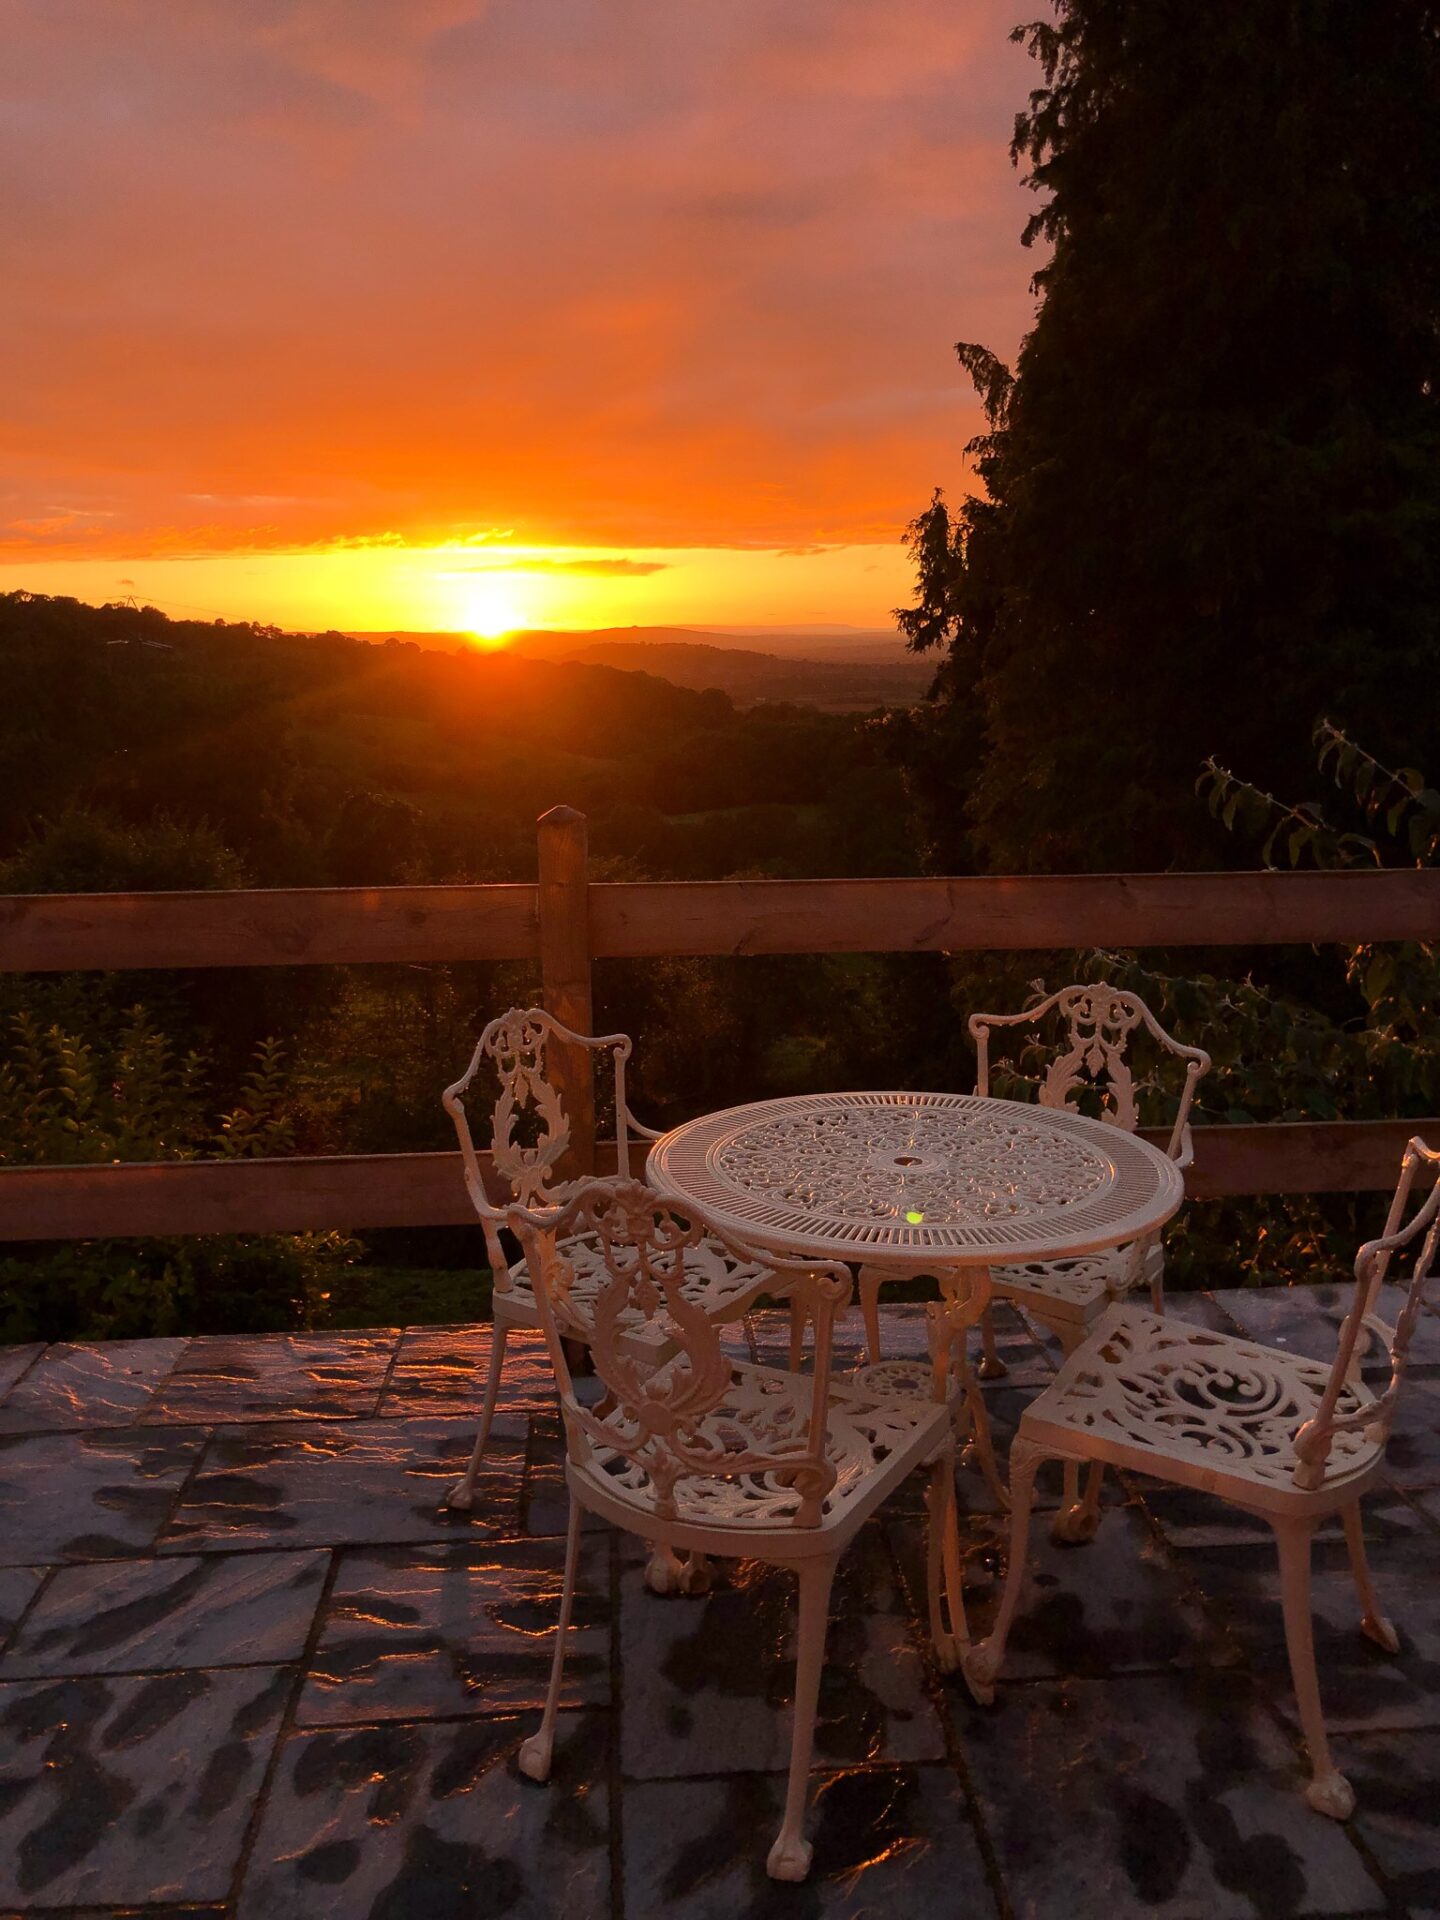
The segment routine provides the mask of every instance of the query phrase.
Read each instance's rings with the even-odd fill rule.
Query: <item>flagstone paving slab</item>
[[[292,1678],[287,1669],[260,1669],[0,1684],[0,1900],[27,1907],[225,1899]]]
[[[561,1589],[561,1557],[549,1543],[515,1542],[491,1546],[462,1544],[344,1552],[326,1603],[320,1635],[296,1714],[299,1725],[439,1717],[541,1707],[546,1695]],[[584,1554],[565,1666],[563,1705],[609,1704],[609,1540],[590,1542]]]
[[[619,1655],[625,1693],[622,1764],[626,1776],[645,1779],[774,1769],[788,1762],[794,1659],[795,1577],[757,1562],[729,1563],[708,1596],[655,1596],[643,1585],[643,1556],[627,1548],[622,1555]],[[878,1527],[865,1528],[841,1563],[834,1586],[816,1730],[817,1765],[867,1760],[923,1761],[943,1758],[943,1732],[926,1689],[926,1675]]]
[[[150,1417],[204,1424],[227,1424],[248,1420],[317,1419],[373,1414],[399,1338],[398,1331],[359,1334],[275,1335],[263,1340],[245,1336],[211,1336],[192,1339],[149,1410]]]
[[[624,1799],[625,1911],[638,1917],[675,1913],[694,1920],[788,1920],[788,1916],[844,1916],[844,1920],[897,1920],[897,1916],[965,1916],[967,1920],[990,1920],[998,1913],[980,1849],[953,1773],[947,1767],[864,1767],[815,1779],[807,1831],[815,1849],[811,1874],[803,1889],[775,1884],[765,1874],[765,1856],[781,1821],[785,1775],[737,1774],[721,1780],[656,1782],[630,1785]]]
[[[1418,1920],[1440,1914],[1440,1797],[1436,1784],[1440,1779],[1440,1731],[1394,1732],[1339,1739],[1333,1744],[1336,1761],[1357,1792],[1356,1830],[1392,1884],[1395,1897]]]
[[[403,1335],[377,1410],[382,1417],[466,1419],[479,1424],[491,1352],[490,1326],[409,1329]],[[554,1383],[541,1334],[518,1330],[507,1338],[494,1433],[521,1434],[525,1417],[532,1411],[553,1409],[555,1402]]]
[[[46,1576],[46,1569],[30,1567],[0,1567],[0,1648],[4,1645]]]
[[[1030,1530],[1025,1589],[1007,1648],[1005,1673],[1014,1680],[1146,1671],[1172,1666],[1234,1666],[1241,1657],[1238,1645],[1208,1617],[1190,1585],[1187,1566],[1159,1540],[1138,1503],[1110,1507],[1094,1540],[1082,1549],[1052,1542],[1048,1516],[1037,1517]],[[972,1637],[979,1640],[989,1631],[998,1607],[1008,1550],[1008,1528],[997,1522],[993,1528],[972,1531],[968,1537],[966,1599]],[[923,1531],[915,1529],[910,1542],[912,1581],[923,1576]],[[918,1604],[924,1589],[914,1587]]]
[[[162,1428],[134,1428],[77,1433],[0,1436],[0,1564],[25,1565],[64,1560],[130,1556],[151,1548],[174,1499],[204,1446],[204,1433]]]
[[[159,1552],[338,1544],[373,1545],[516,1532],[525,1458],[519,1441],[497,1440],[486,1455],[473,1511],[459,1513],[444,1507],[446,1491],[460,1475],[474,1442],[472,1428],[455,1422],[370,1420],[221,1427],[214,1434],[201,1467],[158,1545]]]
[[[1361,1612],[1343,1540],[1318,1542],[1313,1553],[1311,1596],[1317,1661],[1328,1726],[1335,1731],[1440,1726],[1440,1554],[1429,1540],[1412,1544],[1401,1566],[1386,1566],[1383,1550],[1369,1555],[1382,1606],[1401,1637],[1399,1654],[1388,1654],[1358,1630]],[[1254,1668],[1283,1675],[1276,1703],[1288,1719],[1296,1720],[1284,1634],[1278,1559],[1272,1544],[1219,1548],[1186,1555],[1194,1579]]]
[[[0,1406],[0,1432],[61,1431],[96,1427],[115,1427],[146,1416],[157,1387],[191,1344],[186,1338],[50,1346],[11,1389]]]
[[[288,1739],[259,1830],[238,1908],[239,1920],[354,1920],[461,1920],[461,1916],[496,1915],[515,1920],[600,1919],[610,1911],[609,1826],[604,1717],[566,1714],[558,1725],[552,1784],[541,1787],[518,1774],[514,1753],[534,1724],[532,1717],[318,1730]]]
[[[47,1349],[42,1341],[28,1344],[0,1347],[0,1402]]]
[[[1040,1684],[1001,1683],[993,1710],[958,1708],[954,1717],[965,1765],[995,1846],[999,1870],[1018,1915],[1194,1916],[1223,1920],[1274,1920],[1287,1915],[1359,1915],[1386,1911],[1385,1897],[1340,1825],[1313,1814],[1301,1796],[1306,1777],[1295,1749],[1282,1737],[1245,1676],[1198,1671],[1182,1675],[1128,1676]]]
[[[1053,1548],[1042,1512],[1027,1543],[1032,1574],[993,1711],[934,1670],[924,1635],[924,1475],[914,1475],[850,1551],[835,1589],[808,1827],[817,1861],[805,1888],[777,1887],[763,1873],[784,1787],[793,1651],[793,1577],[750,1564],[722,1570],[710,1597],[659,1599],[642,1588],[643,1549],[595,1521],[587,1535],[555,1777],[544,1789],[518,1777],[514,1749],[535,1725],[553,1643],[567,1509],[559,1420],[536,1335],[514,1340],[495,1435],[470,1515],[443,1508],[472,1445],[490,1333],[484,1326],[188,1344],[134,1343],[87,1374],[88,1349],[0,1352],[0,1409],[35,1374],[29,1405],[70,1420],[108,1406],[117,1425],[0,1432],[0,1920],[281,1919],[447,1920],[487,1913],[600,1917],[647,1920],[652,1913],[1043,1920],[1343,1915],[1440,1920],[1435,1590],[1440,1590],[1439,1372],[1417,1350],[1396,1433],[1397,1488],[1366,1502],[1372,1568],[1405,1642],[1395,1661],[1359,1638],[1339,1527],[1322,1529],[1315,1563],[1322,1681],[1361,1808],[1347,1828],[1308,1811],[1267,1528],[1214,1501],[1111,1473],[1100,1536],[1085,1549]],[[959,1473],[967,1602],[977,1636],[995,1608],[1008,1531],[977,1472]],[[1001,1456],[1055,1356],[1041,1330],[1007,1307],[995,1319],[1010,1375],[984,1388]],[[1347,1289],[1258,1298],[1279,1344],[1331,1347]],[[726,1330],[733,1351],[784,1359],[789,1316],[767,1311]],[[1172,1312],[1233,1327],[1255,1294],[1174,1295]],[[923,1307],[896,1302],[883,1310],[887,1351],[921,1350]],[[1047,1506],[1060,1495],[1057,1467],[1041,1483]],[[858,1315],[839,1344],[859,1353]]]
[[[0,1664],[0,1678],[76,1675],[243,1664],[274,1664],[298,1659],[303,1653],[330,1559],[323,1550],[138,1560],[59,1569]]]

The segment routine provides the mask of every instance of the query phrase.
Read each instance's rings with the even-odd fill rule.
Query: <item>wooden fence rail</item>
[[[464,1191],[458,1152],[193,1162],[15,1167],[0,1173],[0,1240],[33,1241],[188,1234],[296,1232],[337,1227],[363,1229],[474,1224],[475,1216]],[[1392,1185],[1404,1143],[1414,1131],[1440,1142],[1440,1121],[1201,1126],[1195,1130],[1196,1162],[1187,1176],[1187,1190],[1196,1199],[1228,1196],[1372,1190]],[[595,1148],[596,1171],[613,1170],[613,1142]],[[1152,1130],[1146,1135],[1162,1145],[1168,1131]]]
[[[0,896],[0,971],[123,970],[387,962],[411,963],[540,958],[550,932],[593,959],[663,956],[993,950],[1081,947],[1205,947],[1416,940],[1440,938],[1440,870],[671,882],[584,882],[584,817],[559,808],[540,838],[571,877],[565,885],[507,885],[214,891],[204,893]]]
[[[593,961],[658,956],[1005,950],[1088,947],[1211,947],[1440,939],[1440,871],[1107,875],[685,882],[589,882],[584,816],[556,807],[538,823],[539,884],[0,897],[0,972],[530,960],[539,961],[545,1004],[570,1026],[591,1028]],[[85,1167],[12,1167],[0,1172],[0,1240],[455,1224],[472,1218],[451,1153]],[[1388,1185],[1410,1132],[1440,1140],[1439,1120],[1198,1128],[1190,1189],[1195,1196],[1367,1190]],[[559,1062],[581,1165],[606,1165],[604,1147],[596,1153],[588,1057]]]

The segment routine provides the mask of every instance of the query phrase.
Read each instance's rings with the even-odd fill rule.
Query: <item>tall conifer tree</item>
[[[958,347],[991,428],[972,448],[986,493],[949,512],[940,495],[910,529],[918,574],[917,603],[898,615],[914,647],[945,649],[932,703],[902,733],[941,863],[1034,871],[1208,865],[1221,856],[1192,789],[1207,754],[1288,796],[1314,785],[1311,726],[1327,714],[1389,761],[1435,761],[1440,710],[1440,7],[1409,0],[1056,0],[1056,22],[1021,29],[1045,81],[1018,117],[1012,153],[1044,200],[1023,236],[1051,249],[1035,280],[1040,305],[1013,372],[980,345]]]

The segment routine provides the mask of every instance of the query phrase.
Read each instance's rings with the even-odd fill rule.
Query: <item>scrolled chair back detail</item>
[[[1311,1492],[1323,1486],[1335,1439],[1358,1431],[1375,1446],[1387,1443],[1408,1362],[1408,1349],[1440,1242],[1440,1153],[1417,1136],[1408,1141],[1383,1235],[1361,1246],[1355,1262],[1355,1285],[1350,1309],[1343,1321],[1327,1386],[1316,1412],[1296,1433],[1296,1485]],[[1373,1343],[1389,1353],[1389,1378],[1384,1391],[1356,1405],[1346,1405],[1347,1391],[1359,1377],[1361,1365]],[[1375,1310],[1393,1258],[1413,1248],[1413,1262],[1405,1296],[1392,1327]],[[1407,1220],[1405,1215],[1422,1168],[1429,1174],[1429,1189]]]
[[[627,1173],[631,1120],[625,1094],[625,1068],[633,1046],[626,1034],[583,1035],[563,1025],[542,1007],[510,1008],[489,1022],[479,1037],[465,1073],[442,1093],[442,1102],[455,1127],[460,1147],[467,1190],[484,1226],[490,1263],[502,1287],[507,1263],[496,1231],[504,1222],[504,1209],[493,1204],[487,1192],[469,1121],[466,1100],[479,1076],[486,1073],[496,1092],[488,1117],[489,1149],[494,1170],[508,1186],[510,1203],[531,1209],[564,1202],[577,1184],[561,1176],[561,1167],[571,1145],[571,1128],[561,1095],[549,1069],[549,1050],[553,1042],[612,1055],[615,1080],[615,1114],[619,1172]]]
[[[719,1240],[737,1259],[754,1262],[758,1255],[635,1181],[589,1181],[552,1213],[511,1208],[508,1220],[527,1250],[542,1326],[559,1390],[571,1464],[647,1489],[657,1519],[677,1518],[677,1489],[686,1484],[693,1513],[723,1521],[723,1506],[740,1500],[799,1526],[818,1526],[837,1468],[825,1451],[833,1317],[849,1298],[850,1276],[842,1264],[788,1262],[766,1254],[767,1284],[803,1286],[816,1321],[815,1362],[806,1418],[781,1420],[780,1374],[767,1386],[763,1369],[752,1369],[739,1390],[713,1321],[686,1293],[687,1263],[696,1259],[703,1239]],[[564,1235],[595,1235],[607,1277],[580,1296],[560,1244]],[[595,1409],[582,1404],[575,1392],[562,1341],[575,1336],[588,1346],[607,1398]]]
[[[1133,1133],[1140,1123],[1135,1080],[1128,1059],[1128,1049],[1137,1029],[1143,1029],[1162,1049],[1186,1063],[1186,1077],[1167,1150],[1182,1165],[1190,1158],[1189,1115],[1198,1082],[1210,1068],[1210,1056],[1202,1049],[1186,1046],[1168,1034],[1137,994],[1102,983],[1072,985],[1045,996],[1016,1015],[976,1013],[967,1022],[977,1049],[977,1093],[987,1097],[990,1087],[989,1038],[992,1029],[1041,1025],[1053,1012],[1065,1029],[1065,1041],[1043,1071],[1037,1095],[1038,1104],[1054,1109],[1076,1106],[1086,1088],[1098,1090],[1103,1121]]]

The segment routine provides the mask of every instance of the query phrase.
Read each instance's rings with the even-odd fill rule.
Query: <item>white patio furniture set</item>
[[[554,1372],[565,1432],[570,1511],[559,1627],[544,1720],[520,1752],[524,1772],[548,1779],[584,1512],[594,1513],[648,1542],[647,1584],[657,1593],[704,1593],[714,1559],[751,1558],[796,1570],[799,1596],[792,1750],[783,1822],[766,1861],[773,1878],[803,1880],[811,1861],[803,1820],[831,1585],[839,1558],[860,1527],[914,1469],[928,1473],[927,1609],[936,1662],[989,1705],[1023,1588],[1036,1470],[1049,1458],[1064,1463],[1065,1495],[1051,1531],[1077,1545],[1095,1534],[1106,1465],[1213,1493],[1268,1521],[1277,1537],[1289,1658],[1312,1775],[1306,1797],[1317,1812],[1348,1818],[1355,1797],[1329,1756],[1315,1666],[1309,1596],[1310,1541],[1317,1523],[1341,1514],[1368,1636],[1393,1653],[1399,1642],[1377,1603],[1364,1557],[1359,1502],[1380,1474],[1410,1337],[1440,1235],[1440,1152],[1411,1140],[1383,1235],[1359,1250],[1353,1303],[1329,1366],[1165,1316],[1160,1229],[1183,1203],[1191,1105],[1209,1056],[1170,1038],[1138,997],[1102,984],[1053,993],[1019,1015],[975,1015],[976,1094],[861,1093],[766,1101],[697,1119],[662,1136],[635,1121],[626,1096],[627,1035],[578,1035],[538,1008],[512,1009],[485,1028],[466,1073],[444,1093],[495,1279],[493,1344],[475,1452],[449,1503],[469,1507],[496,1407],[509,1331],[540,1328]],[[1065,1356],[1054,1380],[1026,1407],[1010,1451],[1007,1494],[977,1378],[1003,1374],[989,1319],[994,1299],[1016,1301],[1059,1337]],[[988,1638],[971,1644],[962,1591],[954,1472],[973,1462],[1010,1516],[1010,1550],[998,1612]],[[570,1128],[546,1056],[553,1043],[611,1056],[616,1151],[614,1179],[564,1178]],[[885,1284],[932,1275],[941,1295],[927,1310],[928,1360],[885,1358],[877,1300]],[[737,1363],[720,1333],[764,1296],[790,1302],[789,1368]],[[1185,1070],[1164,1152],[1135,1133],[1152,1077],[1135,1078],[1129,1045],[1138,1034]],[[995,1029],[1025,1032],[1039,1085],[1034,1102],[993,1098],[990,1041]],[[843,1374],[832,1353],[835,1322],[857,1291],[867,1342],[866,1364]],[[488,1115],[492,1199],[465,1107],[483,1074],[499,1085]],[[1379,1290],[1400,1255],[1414,1262],[1395,1326],[1378,1319]],[[1360,1369],[1375,1342],[1389,1352],[1389,1380],[1375,1393]],[[588,1349],[597,1379],[576,1390],[573,1342]],[[631,1176],[634,1139],[651,1143],[643,1182]],[[1064,1036],[1047,1058],[1047,1026]]]

